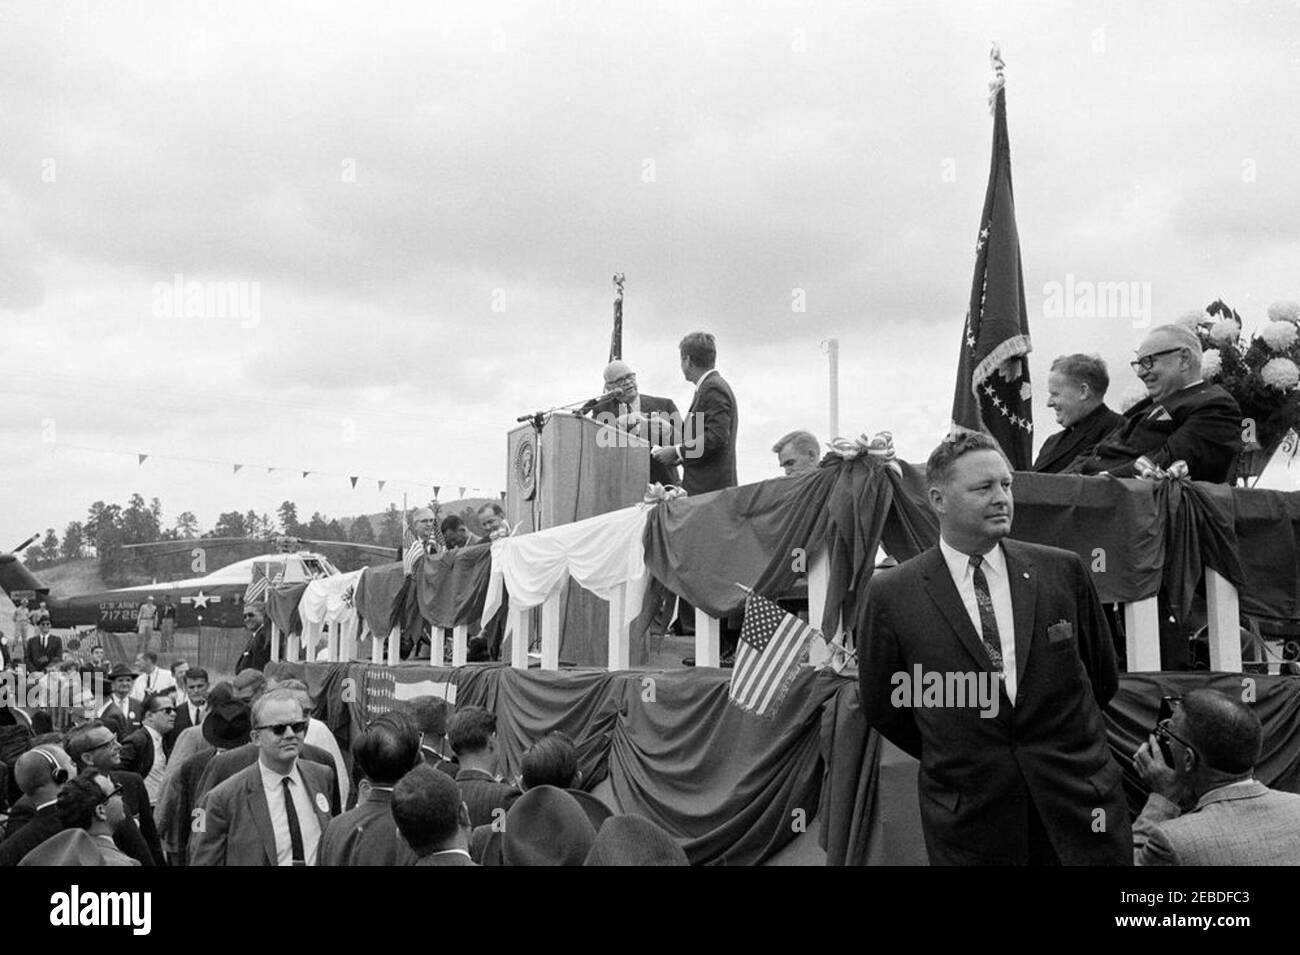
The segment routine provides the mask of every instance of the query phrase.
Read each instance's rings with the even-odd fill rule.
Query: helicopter
[[[302,545],[344,546],[367,551],[392,559],[400,559],[400,553],[389,547],[333,541],[316,541],[282,535],[268,539],[276,551],[239,560],[206,574],[186,579],[126,587],[63,598],[50,597],[50,590],[16,556],[39,536],[34,535],[9,553],[0,553],[0,586],[14,602],[27,598],[31,610],[44,604],[54,629],[94,627],[110,632],[135,632],[140,608],[151,596],[159,610],[168,596],[176,607],[176,627],[181,628],[197,626],[240,628],[245,600],[258,599],[267,587],[285,583],[303,582],[340,573],[326,555]],[[187,541],[163,541],[140,545],[123,545],[124,549],[161,546],[174,548],[163,553],[175,553],[174,544],[185,544],[184,550],[236,539],[244,544],[255,543],[257,539],[205,538]]]

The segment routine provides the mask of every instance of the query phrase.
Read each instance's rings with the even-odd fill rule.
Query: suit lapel
[[[926,562],[923,571],[927,584],[926,589],[931,599],[943,615],[954,633],[983,670],[992,669],[988,653],[972,623],[940,549],[936,546],[920,558]]]
[[[246,783],[246,794],[252,815],[262,841],[264,853],[272,866],[278,865],[278,851],[266,796],[258,763],[254,762],[247,772],[249,773]]]
[[[332,818],[329,811],[319,808],[322,797],[327,807],[329,803],[329,794],[322,791],[313,777],[312,773],[300,758],[298,765],[305,789],[317,818],[322,835]]]
[[[1004,540],[1003,545],[1013,609],[1017,680],[1017,696],[1019,696],[1023,676],[1027,671],[1027,662],[1032,643],[1037,587],[1037,575],[1031,562],[1013,541]]]

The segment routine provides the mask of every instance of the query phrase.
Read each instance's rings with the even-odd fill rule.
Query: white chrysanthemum
[[[1148,396],[1147,389],[1141,384],[1131,386],[1120,396],[1120,408],[1121,412],[1126,412]]]
[[[1280,352],[1290,349],[1300,338],[1300,333],[1295,325],[1288,321],[1282,320],[1268,323],[1260,329],[1258,335],[1271,350]]]
[[[1222,370],[1222,360],[1220,351],[1216,349],[1209,349],[1203,352],[1201,366],[1201,373],[1204,378],[1208,380],[1212,380],[1218,376]]]
[[[1271,304],[1268,309],[1268,316],[1271,321],[1276,322],[1286,321],[1292,323],[1300,322],[1300,303],[1295,301],[1281,300]]]
[[[1210,339],[1221,344],[1226,344],[1234,342],[1240,337],[1241,329],[1239,325],[1231,319],[1220,319],[1214,323],[1209,332]]]
[[[1192,310],[1185,313],[1176,320],[1175,324],[1188,326],[1194,330],[1204,324],[1209,324],[1214,321],[1213,317],[1203,310]]]
[[[1300,381],[1300,370],[1293,361],[1287,358],[1280,357],[1269,360],[1260,370],[1261,379],[1271,387],[1281,391],[1287,391],[1293,389]]]

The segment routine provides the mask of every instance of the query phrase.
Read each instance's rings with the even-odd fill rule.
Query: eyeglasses
[[[1173,733],[1169,728],[1170,720],[1166,719],[1158,723],[1156,727],[1156,734],[1176,741],[1188,749],[1196,749],[1190,743]]]
[[[268,730],[277,736],[283,736],[287,730],[292,729],[295,735],[300,736],[304,735],[308,726],[308,720],[304,720],[291,723],[267,724],[254,727],[255,730]]]
[[[102,797],[97,805],[102,805],[108,803],[116,796],[122,795],[124,791],[124,787],[121,785],[115,785],[113,789]]]
[[[1157,358],[1182,351],[1181,347],[1154,352],[1130,362],[1131,368],[1136,372],[1141,372],[1150,371],[1153,367]]]
[[[160,707],[152,712],[159,713],[157,712],[173,714],[176,712],[176,708],[173,706],[167,706],[163,707]]]
[[[93,752],[99,749],[116,745],[120,746],[119,740],[114,737],[89,748],[85,752]]]

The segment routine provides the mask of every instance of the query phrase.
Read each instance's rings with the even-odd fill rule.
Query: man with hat
[[[144,714],[144,707],[141,701],[132,697],[131,692],[137,676],[136,670],[124,664],[116,664],[109,672],[108,677],[112,692],[110,698],[96,715],[113,729],[120,740],[125,739],[129,734],[142,725]]]
[[[110,727],[100,720],[90,720],[68,731],[65,742],[66,752],[80,774],[95,771],[106,775],[121,792],[126,812],[125,819],[115,826],[113,833],[117,844],[126,854],[146,865],[163,865],[164,858],[154,815],[143,779],[139,774],[121,768],[121,745]]]
[[[137,619],[138,644],[137,649],[137,654],[141,654],[148,650],[151,636],[157,617],[157,609],[154,597],[149,595],[139,609]]]
[[[159,823],[168,842],[170,857],[174,865],[186,866],[193,819],[200,782],[207,767],[217,755],[247,745],[251,731],[251,711],[247,702],[235,699],[230,683],[219,683],[208,696],[207,712],[198,731],[201,735],[202,745],[187,755],[181,754],[181,740],[175,751],[183,761],[166,787]]]
[[[37,633],[28,639],[25,648],[25,658],[29,671],[44,672],[49,665],[62,661],[63,647],[61,638],[50,632],[51,626],[50,619],[46,616],[40,618],[37,624]]]
[[[680,420],[679,410],[671,399],[639,393],[636,374],[626,362],[615,359],[604,368],[604,396],[591,406],[590,413],[598,420],[644,439],[654,448],[672,444],[674,429]],[[676,466],[651,457],[649,481],[667,486],[681,484]]]
[[[500,835],[502,860],[506,866],[582,866],[595,842],[596,831],[583,808],[569,793],[555,787],[543,785],[527,791],[512,805],[505,817],[504,830]]]
[[[292,691],[272,690],[260,697],[252,707],[253,738],[257,749],[257,761],[207,793],[194,823],[190,852],[191,866],[283,866],[316,864],[319,841],[333,814],[328,793],[335,780],[333,769],[299,759],[307,723],[300,703]]]

